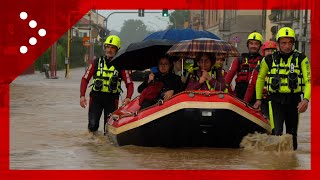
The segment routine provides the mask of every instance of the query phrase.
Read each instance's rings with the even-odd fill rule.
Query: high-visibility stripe
[[[273,114],[272,103],[270,100],[268,103],[269,109],[269,113],[270,123],[271,129],[274,129],[274,119]]]
[[[86,79],[88,79],[88,76],[92,67],[92,65],[91,63],[87,69],[86,73],[84,77]]]

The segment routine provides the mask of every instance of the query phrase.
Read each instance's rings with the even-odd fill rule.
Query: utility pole
[[[51,53],[50,68],[50,78],[52,79],[56,79],[56,65],[57,59],[56,61],[57,57],[57,40],[51,47]],[[53,18],[52,23],[53,25],[57,24],[55,22],[55,18]],[[55,4],[54,2],[52,7],[55,8]],[[53,16],[54,17],[55,15],[55,10]]]
[[[71,32],[69,31],[71,31],[69,28],[67,36],[67,57],[65,61],[66,67],[66,71],[65,78],[69,79],[70,77],[70,43],[71,39],[70,41]]]
[[[89,35],[90,39],[89,54],[89,61],[93,58],[94,50],[94,45],[92,35],[92,21],[91,23],[92,18],[90,17],[92,17],[91,10],[90,10],[88,15],[89,17]]]
[[[305,13],[305,22],[304,31],[303,36],[304,34],[304,40],[302,46],[302,50],[301,50],[304,54],[306,49],[307,34],[308,20],[308,11],[306,8]]]
[[[302,41],[303,37],[302,39],[303,35],[303,10],[300,10],[299,13],[299,42],[298,46],[299,44],[298,50],[301,51],[302,51]]]
[[[56,77],[56,63],[57,61],[56,62],[57,55],[56,57],[57,51],[56,52],[57,48],[57,42],[56,42],[52,45],[51,50],[51,57],[50,72],[50,77],[51,79],[55,79]]]

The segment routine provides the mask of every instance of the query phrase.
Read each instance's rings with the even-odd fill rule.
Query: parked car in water
[[[148,68],[147,70],[139,71],[141,70],[134,70],[131,72],[131,76],[133,81],[143,81],[148,77],[151,72]]]

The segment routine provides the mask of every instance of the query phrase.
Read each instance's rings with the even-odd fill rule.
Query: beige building
[[[93,41],[100,41],[101,38],[99,34],[100,30],[102,30],[105,25],[104,26],[105,21],[105,17],[97,13],[97,10],[91,10],[78,21],[73,27],[72,36],[81,37],[90,36],[90,33],[93,33],[92,34]],[[90,32],[90,27],[92,27],[92,31]]]
[[[248,51],[246,45],[247,36],[254,31],[260,32],[265,38],[266,15],[266,11],[260,10],[204,10],[199,12],[200,17],[196,24],[192,24],[192,28],[197,29],[193,26],[200,24],[206,30],[211,32],[215,34],[222,39],[229,42],[234,44],[238,48],[239,52],[243,53]],[[195,14],[194,12],[190,14]]]
[[[203,30],[203,28],[201,24],[202,21],[203,23],[203,10],[191,10],[190,12],[189,23],[190,21],[189,25],[192,29],[201,30]]]
[[[291,27],[295,30],[298,42],[296,42],[296,47],[301,51],[305,50],[306,55],[310,58],[310,11],[300,10],[190,10],[190,27],[194,29],[205,30],[212,32],[222,39],[232,43],[236,46],[241,53],[248,51],[246,45],[247,36],[253,31],[261,32],[265,40],[274,40],[278,29],[285,26]]]
[[[275,38],[276,31],[282,27],[286,27],[284,26],[290,27],[295,30],[297,40],[295,44],[297,49],[300,51],[305,52],[305,53],[309,58],[310,60],[310,40],[311,42],[310,36],[311,38],[310,29],[310,10],[270,10],[270,14],[267,17],[270,22],[271,26],[271,27],[266,29],[272,31],[271,34],[271,39]]]

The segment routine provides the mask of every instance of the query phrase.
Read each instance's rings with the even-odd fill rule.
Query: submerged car
[[[133,70],[131,73],[132,80],[135,81],[143,81],[148,77],[151,72],[150,70],[142,70],[144,71],[137,70]]]

